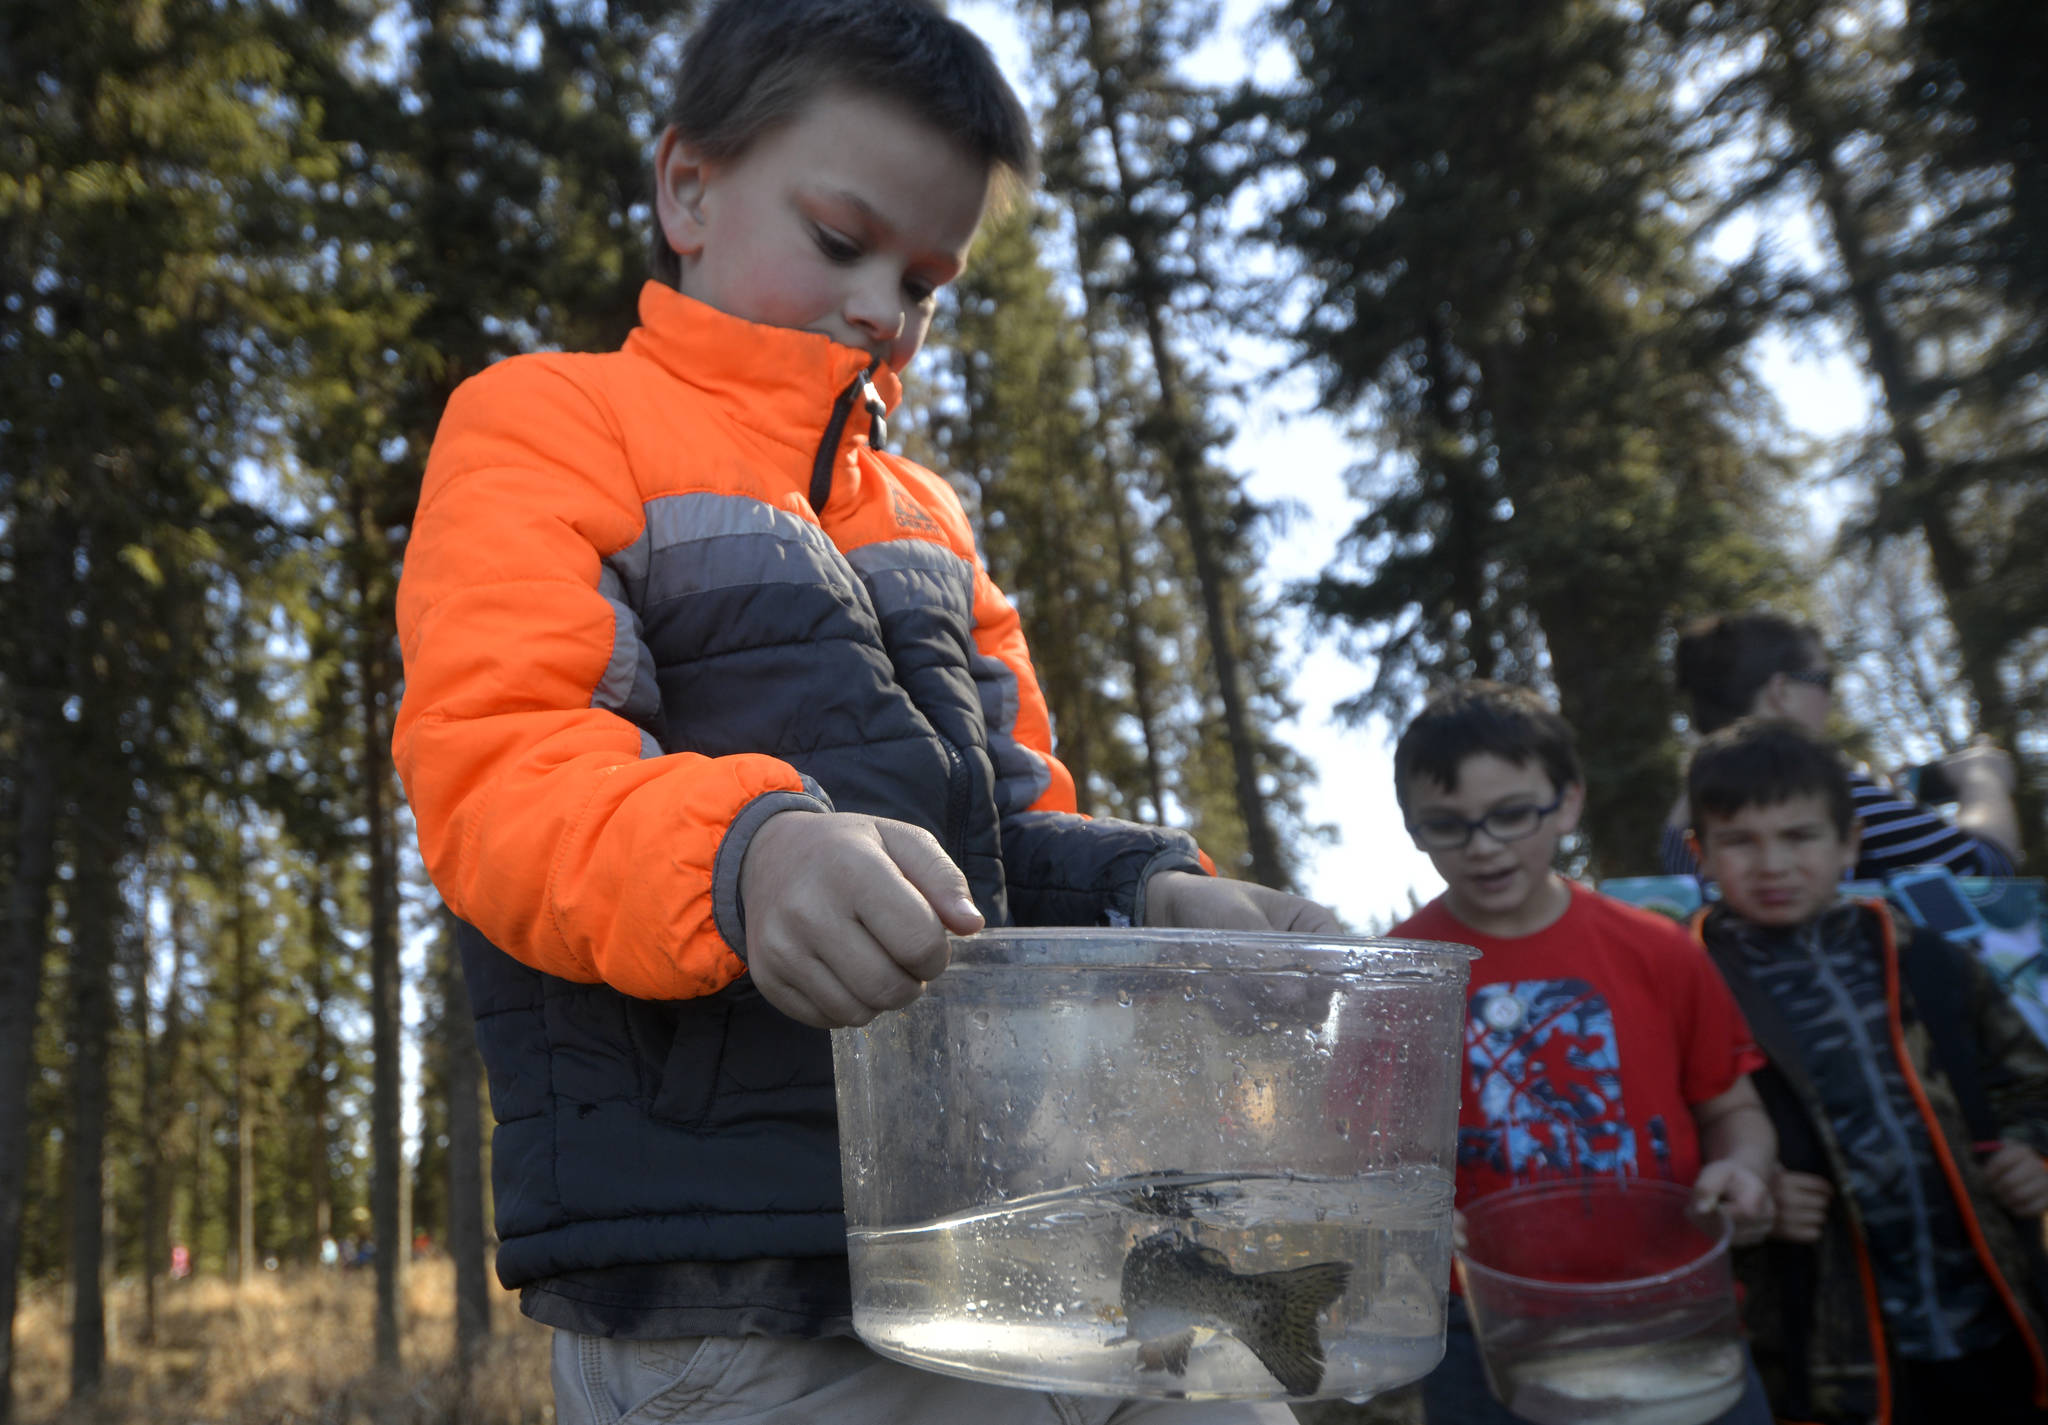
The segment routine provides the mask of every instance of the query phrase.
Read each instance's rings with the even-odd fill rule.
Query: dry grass
[[[156,1343],[138,1341],[143,1316],[140,1286],[124,1283],[110,1293],[108,1364],[103,1388],[96,1400],[68,1405],[68,1332],[61,1292],[31,1290],[16,1325],[16,1415],[23,1425],[553,1425],[547,1332],[519,1315],[514,1295],[496,1294],[491,1345],[464,1390],[453,1363],[452,1266],[443,1260],[411,1266],[402,1370],[388,1374],[373,1368],[374,1275],[368,1272],[286,1272],[263,1274],[240,1289],[214,1279],[175,1283],[161,1293]],[[1411,1389],[1356,1407],[1333,1401],[1296,1408],[1304,1425],[1420,1425],[1419,1399]]]
[[[547,1330],[519,1316],[514,1296],[494,1292],[493,1336],[465,1391],[453,1361],[453,1268],[448,1261],[414,1263],[409,1273],[402,1370],[383,1373],[373,1365],[375,1283],[370,1271],[264,1273],[240,1289],[213,1279],[174,1283],[160,1293],[156,1343],[138,1341],[143,1315],[140,1285],[118,1285],[110,1295],[108,1363],[103,1387],[95,1401],[67,1404],[70,1341],[60,1292],[30,1291],[16,1325],[16,1406],[22,1425],[452,1425],[553,1425]]]

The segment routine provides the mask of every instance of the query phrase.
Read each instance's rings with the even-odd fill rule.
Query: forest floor
[[[107,1371],[102,1389],[92,1402],[67,1403],[69,1346],[62,1291],[32,1287],[25,1295],[15,1334],[16,1417],[24,1425],[553,1425],[548,1331],[520,1316],[515,1295],[494,1291],[493,1336],[465,1389],[453,1359],[453,1268],[448,1261],[431,1259],[409,1267],[402,1369],[387,1373],[373,1367],[375,1273],[302,1270],[260,1274],[241,1288],[212,1278],[169,1283],[159,1293],[156,1341],[141,1341],[144,1307],[140,1285],[124,1281],[109,1290]],[[1420,1425],[1413,1392],[1403,1392],[1362,1407],[1330,1402],[1297,1407],[1303,1425]]]
[[[23,1425],[481,1425],[553,1425],[548,1331],[519,1315],[516,1295],[493,1290],[493,1335],[465,1390],[454,1361],[452,1263],[433,1259],[411,1264],[406,1282],[407,1318],[401,1344],[403,1368],[386,1372],[374,1367],[375,1276],[370,1270],[262,1272],[239,1289],[223,1280],[199,1278],[166,1284],[159,1290],[156,1341],[143,1343],[144,1304],[139,1283],[119,1282],[109,1292],[107,1371],[97,1400],[68,1405],[69,1339],[61,1290],[30,1288],[16,1324],[16,1414]]]

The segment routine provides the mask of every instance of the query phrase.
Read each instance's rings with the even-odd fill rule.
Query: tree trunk
[[[64,649],[74,535],[65,525],[46,531],[47,542],[36,551],[26,521],[17,533],[21,569],[32,583],[24,589],[21,607],[28,622],[24,678],[15,693],[21,711],[16,830],[6,908],[6,940],[0,947],[0,1425],[13,1421],[13,1326],[18,1304],[22,1218],[26,1194],[29,1090],[34,1073],[34,1030],[47,948],[50,896],[55,870],[60,768],[66,746]]]
[[[480,1067],[472,1016],[451,917],[444,913],[442,1049],[448,1105],[448,1172],[447,1245],[455,1267],[457,1358],[465,1367],[475,1359],[490,1334],[491,1289],[484,1213],[483,1142]]]
[[[235,1261],[233,1279],[239,1287],[248,1281],[254,1269],[255,1245],[254,1103],[250,1035],[254,999],[247,892],[248,864],[244,854],[244,827],[239,808],[234,821],[234,882],[231,918],[233,993],[232,1047],[233,1065],[233,1118],[235,1126]]]
[[[1962,674],[1977,705],[1977,725],[2023,767],[2019,715],[2006,688],[1999,665],[2010,649],[1981,637],[1975,607],[1980,594],[1970,555],[1951,525],[1947,476],[1919,425],[1931,398],[1916,392],[1909,354],[1911,336],[1896,323],[1882,300],[1883,264],[1872,252],[1860,206],[1835,155],[1846,134],[1828,119],[1811,95],[1799,32],[1780,26],[1774,34],[1785,77],[1780,99],[1801,137],[1800,157],[1812,169],[1827,228],[1846,276],[1850,305],[1866,348],[1866,363],[1881,388],[1886,429],[1899,458],[1898,492],[1923,538],[1954,634]],[[2022,837],[2039,824],[2042,807],[2031,781],[2022,777],[2017,799]]]
[[[400,1097],[401,979],[394,868],[394,836],[389,807],[390,767],[385,708],[392,693],[389,654],[392,638],[387,602],[377,596],[378,582],[370,568],[374,552],[382,547],[359,495],[355,515],[358,609],[361,620],[359,717],[369,865],[368,891],[373,1069],[372,1098],[372,1201],[377,1299],[375,1323],[376,1361],[382,1367],[396,1367],[400,1360],[402,1282],[409,1243],[405,1238],[402,1203],[404,1170]]]
[[[1258,777],[1258,752],[1247,704],[1231,614],[1226,606],[1224,569],[1217,553],[1206,492],[1202,488],[1204,452],[1186,403],[1182,370],[1165,329],[1165,288],[1149,232],[1137,227],[1125,233],[1131,252],[1133,294],[1142,311],[1158,390],[1161,436],[1169,472],[1169,495],[1189,542],[1233,770],[1236,800],[1245,831],[1252,879],[1267,886],[1291,888],[1292,878],[1284,862]],[[1120,127],[1121,103],[1110,77],[1116,70],[1103,53],[1099,6],[1086,6],[1102,104],[1102,129],[1112,157],[1121,201],[1128,207],[1137,195]]]
[[[336,1051],[328,1023],[332,993],[330,978],[335,942],[325,911],[331,887],[324,872],[313,887],[314,900],[310,910],[314,920],[312,979],[312,1045],[304,1076],[308,1142],[306,1170],[313,1193],[312,1239],[317,1253],[333,1235],[332,1206],[333,1188],[329,1157],[331,1147],[328,1123],[332,1105],[328,1072]]]
[[[1163,823],[1165,819],[1166,781],[1161,752],[1160,715],[1145,627],[1144,602],[1139,589],[1135,542],[1129,528],[1130,512],[1114,461],[1097,457],[1093,461],[1103,503],[1112,531],[1122,618],[1120,630],[1131,681],[1132,712],[1140,731],[1150,822]],[[1103,345],[1100,295],[1084,277],[1083,288],[1085,336],[1096,410],[1104,413],[1112,409],[1112,379]],[[1079,266],[1084,275],[1096,268],[1098,257],[1083,235]],[[1088,224],[1076,213],[1076,232],[1085,235]]]
[[[66,899],[72,938],[69,957],[72,1112],[69,1134],[71,1209],[72,1349],[70,1388],[73,1402],[92,1396],[101,1384],[106,1355],[105,1242],[105,1152],[109,1098],[108,1058],[113,1014],[111,975],[119,889],[116,879],[118,828],[126,808],[105,798],[106,788],[83,812],[75,878]]]

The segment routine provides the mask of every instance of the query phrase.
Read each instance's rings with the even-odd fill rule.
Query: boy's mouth
[[[1498,891],[1506,887],[1514,878],[1517,869],[1513,864],[1499,869],[1472,872],[1469,877],[1473,889],[1480,892]]]

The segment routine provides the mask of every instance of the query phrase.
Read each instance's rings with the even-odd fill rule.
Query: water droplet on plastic
[[[1119,988],[1116,995],[1117,1002],[1122,1007],[1131,1007],[1133,1002],[1130,990],[1123,988]]]

